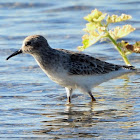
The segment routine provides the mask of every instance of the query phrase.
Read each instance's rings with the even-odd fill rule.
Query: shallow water
[[[108,1],[104,0],[100,1],[96,0],[93,2],[92,0],[66,1],[61,0],[59,1],[53,0],[49,1],[41,0],[31,0],[30,2],[27,0],[0,0],[0,57],[0,72],[1,76],[0,85],[0,138],[5,139],[13,138],[18,139],[23,139],[27,137],[30,139],[98,139],[140,139],[140,74],[129,74],[109,81],[94,88],[93,93],[98,102],[94,103],[90,103],[90,99],[88,95],[84,95],[78,91],[75,92],[73,96],[71,105],[66,105],[66,94],[64,88],[61,87],[49,80],[37,65],[32,57],[28,55],[22,55],[14,57],[8,61],[4,59],[10,54],[21,47],[22,40],[29,35],[36,34],[40,34],[46,37],[51,46],[55,48],[61,48],[75,50],[77,46],[81,45],[81,38],[84,33],[82,30],[85,26],[86,21],[83,20],[83,17],[90,13],[95,8],[108,13],[117,14],[125,13],[132,15],[133,19],[132,19],[126,23],[131,24],[138,29],[129,35],[126,39],[132,43],[136,40],[139,41],[140,25],[139,13],[140,7],[140,2],[135,0],[115,1]],[[106,61],[118,64],[123,64],[121,58],[109,43],[102,43],[99,47],[99,43],[93,47],[87,49],[86,53]],[[139,59],[139,54],[134,54],[129,57],[133,65],[140,68]]]

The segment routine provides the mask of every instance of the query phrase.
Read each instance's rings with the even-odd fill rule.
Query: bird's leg
[[[70,88],[65,87],[67,95],[67,102],[70,103],[71,103],[71,97],[73,90],[74,89]]]
[[[87,93],[91,96],[91,98],[92,102],[96,101],[96,100],[93,96],[91,91]]]

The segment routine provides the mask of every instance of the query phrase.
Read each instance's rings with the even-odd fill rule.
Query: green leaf
[[[126,48],[127,45],[128,47],[129,43],[123,40],[121,42],[117,43],[119,47],[120,47],[122,52],[126,55],[128,55],[132,53],[131,51]]]
[[[87,34],[83,35],[82,40],[82,42],[83,46],[78,46],[78,50],[80,51],[84,51],[84,48],[85,50],[88,46],[89,48],[89,36],[90,35]]]
[[[82,40],[83,46],[79,46],[78,49],[78,50],[82,51],[92,45],[99,41],[102,37],[102,35],[98,34],[95,30],[94,33],[91,35],[85,34],[82,38],[83,42]]]
[[[82,38],[82,40],[83,46],[79,46],[78,49],[81,51],[94,44],[98,41],[101,40],[107,41],[108,39],[113,43],[115,47],[122,57],[126,65],[131,65],[127,57],[127,55],[132,53],[132,48],[133,50],[133,52],[140,53],[140,42],[139,42],[134,45],[130,45],[124,41],[117,43],[117,39],[121,38],[127,35],[136,29],[131,26],[132,25],[125,25],[122,27],[116,27],[115,29],[111,30],[109,30],[109,24],[112,23],[121,22],[133,18],[129,15],[123,14],[121,16],[115,15],[109,16],[109,14],[106,18],[106,12],[105,14],[100,11],[96,9],[90,13],[90,14],[83,18],[89,22],[89,23],[86,24],[86,28],[83,30],[87,32]]]

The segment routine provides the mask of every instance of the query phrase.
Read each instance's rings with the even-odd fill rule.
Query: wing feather
[[[70,64],[69,74],[74,75],[86,75],[99,74],[103,74],[108,73],[112,71],[115,71],[121,68],[121,66],[112,64],[110,63],[105,62],[95,58],[88,55],[76,53],[72,54],[71,53],[70,60],[69,64]]]
[[[61,55],[67,55],[69,57],[69,61],[67,63],[66,61],[63,63],[67,64],[66,63],[68,64],[64,66],[67,66],[68,74],[73,75],[88,75],[99,74],[103,74],[108,73],[112,71],[116,71],[123,67],[124,66],[119,65],[115,65],[104,61],[102,61],[91,56],[84,54],[71,51],[62,49],[56,49],[58,50],[64,53],[64,54]]]

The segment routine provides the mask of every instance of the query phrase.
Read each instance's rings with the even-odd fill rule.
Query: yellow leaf
[[[100,40],[101,36],[99,35],[96,37],[92,35],[91,35],[89,39],[89,44],[90,46],[94,44],[98,41]]]
[[[101,33],[103,35],[105,33],[106,27],[98,27],[98,32],[101,36]]]
[[[116,40],[123,37],[127,35],[135,30],[135,28],[134,28],[130,25],[125,25],[121,28],[122,27],[116,27],[112,32],[110,29],[109,33],[112,37],[112,38]]]
[[[86,28],[82,29],[85,31],[89,33],[90,33],[96,29],[97,28],[101,26],[97,23],[89,22],[91,23],[87,23],[86,25]]]
[[[131,19],[132,17],[130,15],[122,14],[121,16],[115,15],[109,16],[109,14],[106,21],[108,22],[106,23],[112,23],[119,22]]]
[[[80,51],[84,51],[86,49],[82,46],[78,46],[77,49]]]
[[[90,22],[100,22],[105,18],[106,14],[107,13],[104,14],[100,11],[99,11],[96,9],[92,11],[91,14],[90,14],[83,18],[86,20]]]
[[[86,34],[82,36],[82,40],[84,40],[89,39],[89,35],[87,34]]]
[[[90,46],[94,44],[102,38],[102,35],[98,34],[95,30],[93,33],[89,35],[90,34],[87,34],[83,35],[82,39],[83,41],[82,42],[83,46],[78,46],[78,50],[81,51],[82,51]]]

